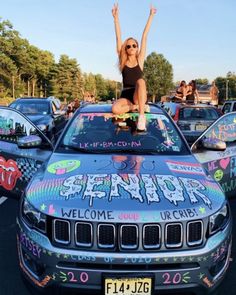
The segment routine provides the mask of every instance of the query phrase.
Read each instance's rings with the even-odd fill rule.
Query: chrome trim
[[[99,248],[101,248],[110,249],[115,247],[116,235],[116,229],[114,224],[100,224],[98,225],[97,234],[97,244]],[[100,226],[105,226],[114,228],[113,229],[113,236],[114,244],[108,245],[110,244],[103,244],[99,243],[100,239]]]
[[[75,225],[75,243],[77,246],[86,247],[91,247],[93,243],[93,228],[91,223],[85,222],[76,222]],[[90,233],[91,243],[79,243],[77,239],[77,228],[78,224],[82,225],[81,224],[89,225],[90,227]]]
[[[165,244],[166,248],[178,248],[182,246],[183,244],[183,227],[182,223],[168,223],[170,224],[166,224],[165,227]],[[180,233],[181,238],[180,243],[176,244],[169,244],[167,243],[168,229],[169,226],[173,226],[174,225],[180,225],[181,232]]]
[[[53,222],[53,240],[57,242],[58,243],[65,244],[65,245],[69,244],[71,239],[70,226],[70,222],[66,220],[58,219],[54,219]],[[57,221],[67,223],[68,225],[68,231],[69,239],[68,241],[60,240],[55,237],[55,225]]]
[[[190,246],[194,246],[202,244],[203,240],[203,231],[204,229],[202,220],[197,220],[195,221],[191,221],[187,223],[187,245]],[[201,239],[200,239],[197,241],[193,242],[189,242],[189,226],[190,224],[194,224],[195,223],[200,223],[201,225]]]
[[[161,226],[158,224],[145,224],[143,227],[143,248],[146,249],[157,249],[161,247]],[[158,227],[159,231],[159,239],[158,244],[151,246],[145,245],[145,229],[148,227],[154,227],[152,226]]]
[[[133,224],[127,225],[128,224],[123,224],[122,226],[121,224],[120,231],[120,248],[123,249],[130,250],[137,249],[138,247],[139,230],[138,226]],[[123,228],[126,227],[134,227],[136,230],[136,245],[131,246],[130,244],[130,246],[124,245],[122,243],[122,236]]]

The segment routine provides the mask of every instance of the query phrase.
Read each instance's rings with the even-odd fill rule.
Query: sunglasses
[[[137,45],[135,44],[131,44],[133,45],[126,45],[126,49],[130,49],[132,47],[133,48],[137,48]]]

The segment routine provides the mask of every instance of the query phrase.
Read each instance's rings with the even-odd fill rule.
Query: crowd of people
[[[174,96],[174,101],[178,102],[182,102],[197,103],[199,99],[199,96],[196,85],[196,81],[194,80],[192,80],[187,84],[185,80],[182,80],[180,83],[179,87],[176,90],[176,92]]]
[[[195,80],[192,80],[187,84],[185,80],[182,80],[177,88],[174,96],[172,100],[176,102],[196,103],[199,103],[200,101],[199,94],[197,89],[197,85]],[[213,105],[217,106],[218,104],[218,97],[219,91],[215,84],[214,80],[210,88],[210,103]]]

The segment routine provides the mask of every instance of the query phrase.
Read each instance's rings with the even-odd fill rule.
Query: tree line
[[[10,21],[0,18],[0,100],[9,97],[14,98],[22,96],[36,96],[40,97],[55,96],[63,100],[69,101],[75,98],[82,99],[84,93],[88,91],[94,95],[97,99],[106,100],[119,97],[122,85],[117,81],[106,79],[100,74],[83,73],[76,59],[71,58],[64,54],[61,55],[58,62],[56,62],[53,54],[46,50],[42,50],[33,45],[26,39],[22,38],[19,32],[14,29]],[[175,86],[173,82],[173,67],[163,55],[152,52],[146,59],[144,65],[144,75],[146,80],[149,100],[154,101],[158,101],[163,96],[169,93]],[[228,97],[236,97],[236,78],[235,73],[229,72],[226,77],[219,77],[215,80],[217,85],[220,90],[220,94],[223,98],[228,89]],[[208,79],[198,79],[202,84],[208,83]],[[227,83],[227,90],[225,88]]]

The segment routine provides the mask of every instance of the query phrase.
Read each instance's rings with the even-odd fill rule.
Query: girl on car
[[[122,75],[123,81],[123,89],[120,98],[113,104],[112,109],[113,114],[122,114],[127,112],[132,111],[138,110],[139,116],[137,125],[137,129],[141,131],[146,130],[146,119],[144,113],[149,111],[148,106],[149,105],[145,105],[147,98],[146,84],[143,78],[143,72],[144,62],[146,51],[147,34],[148,34],[153,18],[156,13],[156,9],[153,7],[150,8],[150,14],[148,18],[147,22],[142,35],[141,44],[140,48],[137,40],[131,37],[125,40],[123,44],[121,38],[121,33],[119,21],[119,13],[118,4],[114,4],[112,11],[112,14],[114,18],[117,52],[119,60],[119,68]]]

